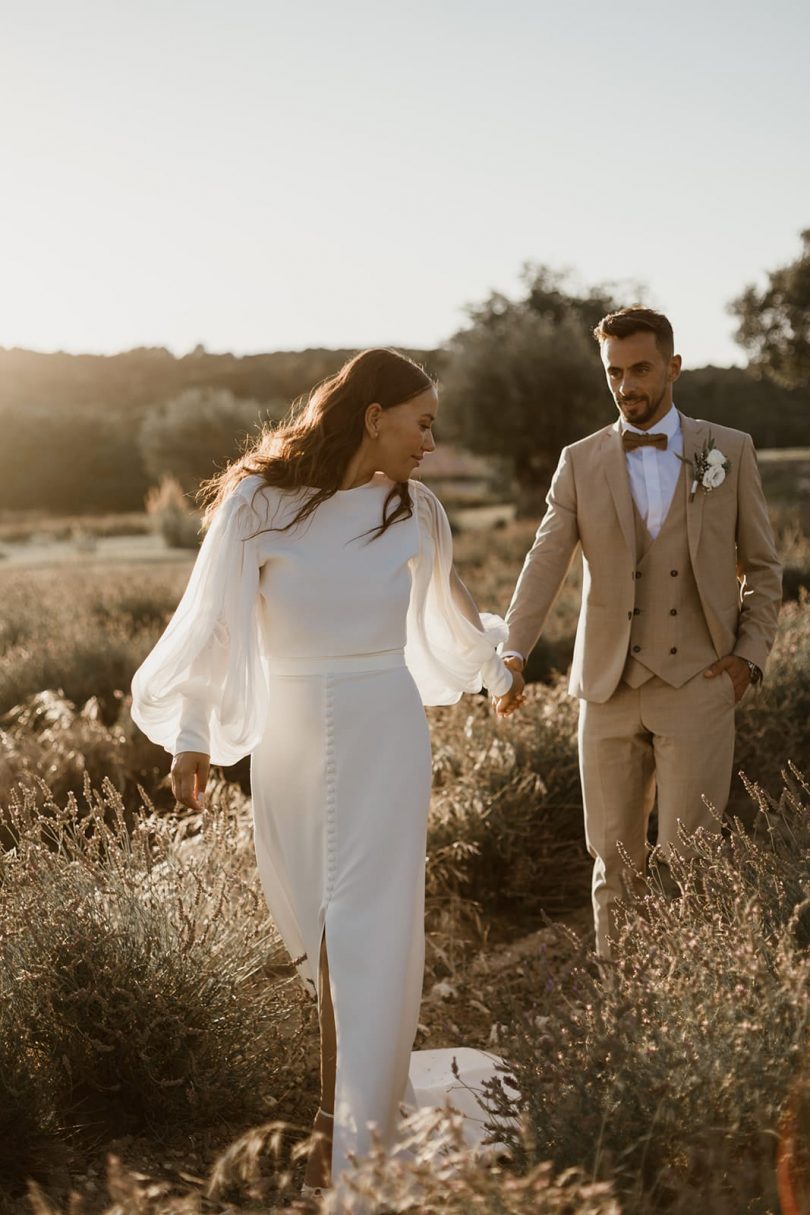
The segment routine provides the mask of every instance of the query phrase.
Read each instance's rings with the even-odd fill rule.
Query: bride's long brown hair
[[[340,489],[345,473],[363,438],[366,408],[376,402],[385,410],[404,403],[435,386],[434,380],[416,363],[393,349],[367,349],[352,358],[334,375],[321,382],[307,396],[296,401],[287,417],[279,423],[266,423],[254,441],[250,443],[240,457],[215,476],[203,482],[196,497],[204,508],[204,526],[209,526],[215,511],[241,480],[250,475],[260,475],[267,485],[289,490],[312,489],[290,522],[278,530],[285,531],[304,519]],[[384,503],[381,524],[374,535],[380,535],[399,519],[410,517],[413,509],[407,481],[394,484]]]

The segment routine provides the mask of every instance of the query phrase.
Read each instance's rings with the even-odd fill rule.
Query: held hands
[[[172,791],[177,801],[184,806],[195,811],[200,812],[204,810],[204,795],[209,773],[210,759],[209,754],[193,752],[181,752],[173,758],[170,774]]]
[[[504,664],[512,672],[513,680],[511,688],[502,696],[492,698],[492,703],[497,717],[508,717],[524,704],[525,681],[522,674],[524,665],[521,659],[511,655],[504,660]]]
[[[731,654],[720,659],[704,671],[704,678],[714,678],[726,671],[733,682],[735,694],[735,703],[738,703],[751,682],[751,674],[747,662],[738,656]]]

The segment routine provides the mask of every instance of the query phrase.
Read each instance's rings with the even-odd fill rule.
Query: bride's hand
[[[181,752],[173,758],[170,774],[172,791],[177,801],[184,806],[198,812],[204,810],[204,795],[209,773],[210,759],[209,754],[192,752]]]
[[[504,660],[506,665],[512,674],[513,680],[512,685],[508,692],[499,697],[493,697],[493,703],[497,717],[507,717],[524,704],[525,681],[522,674],[523,664],[519,658],[510,657]]]

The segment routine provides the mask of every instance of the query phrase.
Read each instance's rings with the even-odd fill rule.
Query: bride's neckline
[[[390,480],[384,473],[377,470],[368,480],[357,485],[344,489],[338,489],[334,491],[334,496],[340,496],[352,494],[365,489],[375,486],[379,486],[386,483],[393,484]],[[315,493],[320,491],[316,487],[310,486],[303,486],[302,488],[306,491]]]

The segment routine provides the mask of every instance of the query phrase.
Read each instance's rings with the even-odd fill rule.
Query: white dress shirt
[[[622,430],[642,434],[666,434],[668,441],[666,451],[651,446],[639,448],[625,453],[631,492],[640,515],[653,539],[657,537],[669,510],[682,469],[682,463],[678,456],[683,454],[683,439],[679,414],[673,405],[665,416],[646,432],[623,421]]]
[[[657,537],[669,510],[682,469],[682,463],[678,456],[683,454],[683,439],[679,414],[673,405],[665,416],[647,432],[624,422],[621,430],[644,434],[666,434],[668,441],[666,451],[651,446],[638,448],[625,454],[631,493],[640,515],[653,539]],[[502,658],[514,656],[525,660],[524,656],[513,650],[500,650]]]

